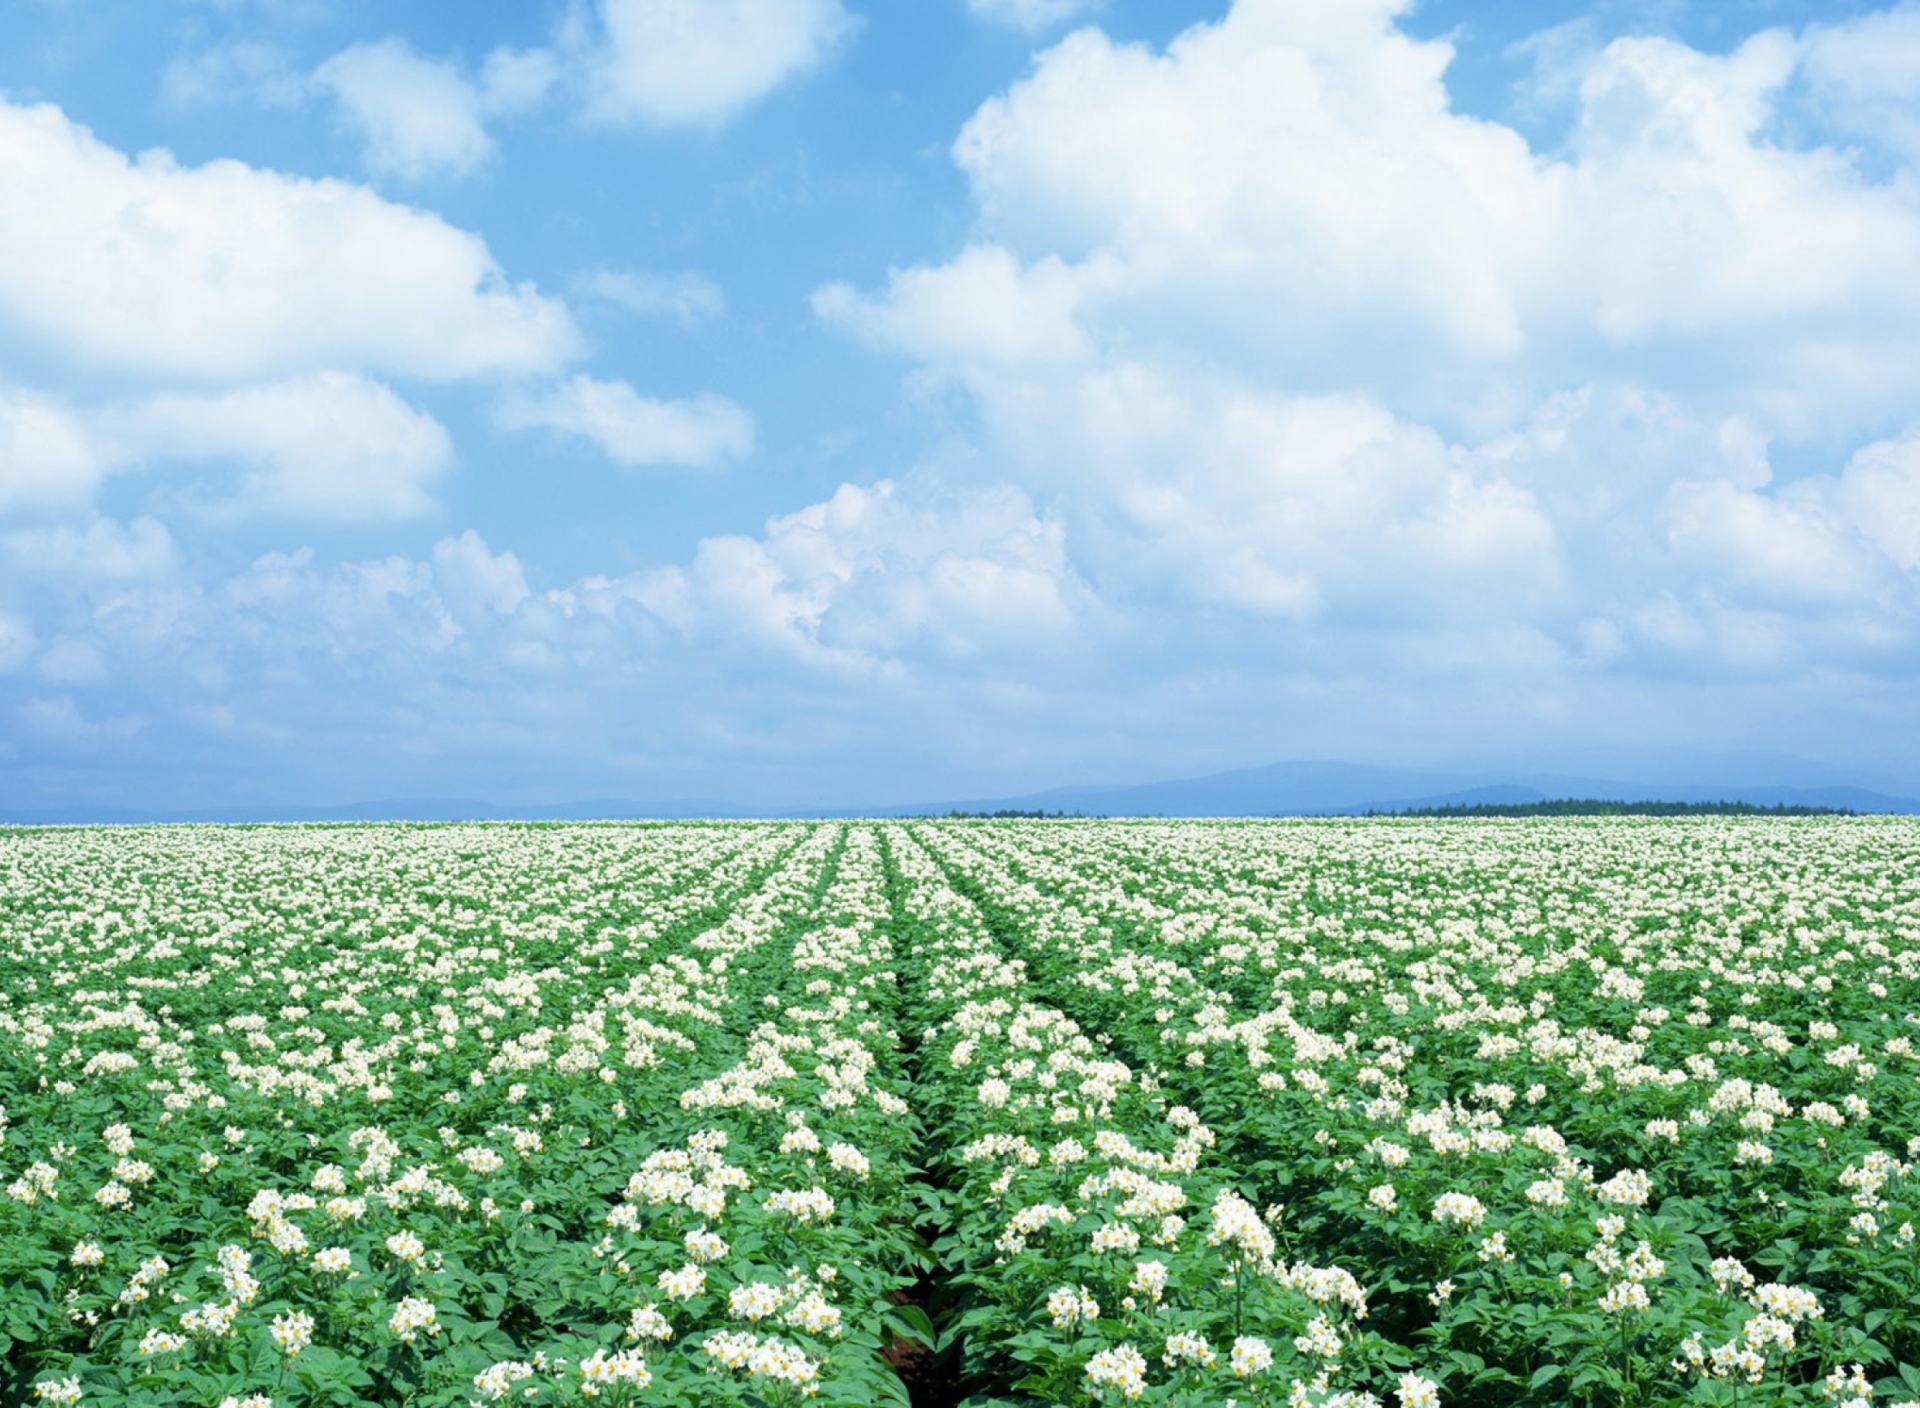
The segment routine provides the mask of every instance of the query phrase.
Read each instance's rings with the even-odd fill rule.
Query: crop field
[[[1392,1405],[1895,1404],[1920,1402],[1920,825],[1896,819],[1634,821],[927,822],[14,830],[0,839],[0,1405],[960,1404]]]

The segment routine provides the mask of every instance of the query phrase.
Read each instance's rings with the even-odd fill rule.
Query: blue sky
[[[0,0],[0,732],[0,783],[13,805],[333,802],[389,796],[713,798],[845,805],[1138,780],[1313,756],[1420,765],[1576,765],[1585,757],[1770,749],[1900,778],[1920,777],[1920,282],[1920,7],[1790,3],[1510,5],[1372,0],[593,0],[521,7],[321,0]]]

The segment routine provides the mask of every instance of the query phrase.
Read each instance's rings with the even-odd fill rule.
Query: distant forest
[[[1764,805],[1735,801],[1688,802],[1620,801],[1593,799],[1557,799],[1517,803],[1484,802],[1388,810],[1368,810],[1359,816],[1388,818],[1606,817],[1617,816],[1677,817],[1682,816],[1856,816],[1853,809],[1795,804]],[[1081,812],[1002,809],[993,811],[950,811],[944,814],[947,819],[962,820],[1038,819],[1053,820],[1094,819]],[[1282,817],[1295,814],[1273,814]]]
[[[1856,816],[1852,809],[1792,804],[1761,805],[1735,801],[1690,802],[1618,801],[1591,799],[1555,799],[1520,803],[1473,803],[1370,813],[1374,815],[1424,818],[1638,816],[1664,817],[1687,816]]]

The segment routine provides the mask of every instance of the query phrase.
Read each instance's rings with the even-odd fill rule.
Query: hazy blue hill
[[[1784,785],[1733,781],[1655,782],[1544,774],[1453,774],[1325,762],[1282,764],[1146,785],[1062,788],[1015,797],[956,804],[957,811],[991,812],[996,810],[1078,812],[1088,815],[1241,816],[1345,814],[1480,803],[1518,803],[1570,797],[1617,801],[1740,802],[1831,807],[1871,813],[1920,813],[1920,799],[1853,785]],[[1811,767],[1799,770],[1802,776],[1818,777]]]
[[[1352,814],[1489,803],[1511,804],[1566,798],[1612,801],[1723,802],[1839,808],[1865,813],[1920,814],[1920,800],[1892,781],[1772,755],[1724,755],[1693,759],[1696,781],[1640,781],[1592,775],[1503,771],[1430,771],[1324,761],[1294,762],[1145,784],[1065,787],[1016,796],[881,807],[773,808],[707,799],[636,800],[603,799],[551,804],[502,804],[460,799],[401,799],[327,806],[242,806],[175,811],[79,804],[52,810],[0,812],[0,825],[256,822],[677,819],[1025,812],[1120,816],[1207,817]],[[1684,778],[1685,758],[1665,763]]]

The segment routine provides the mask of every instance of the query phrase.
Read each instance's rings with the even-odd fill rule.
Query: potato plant
[[[1898,1404],[1920,1400],[1920,1053],[1920,827],[1902,820],[1713,818],[1650,821],[889,822],[14,830],[0,847],[0,1404],[842,1403],[1435,1405]]]

